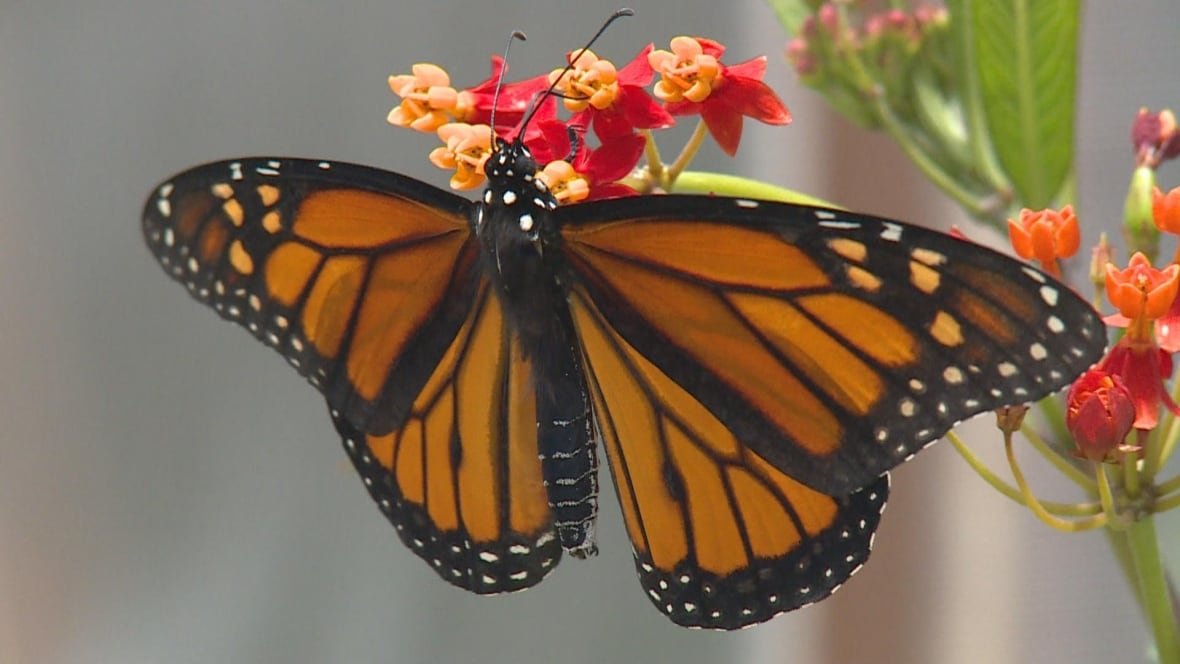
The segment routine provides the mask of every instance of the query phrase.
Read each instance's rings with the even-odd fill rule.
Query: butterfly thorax
[[[567,291],[560,276],[561,238],[553,216],[558,201],[536,175],[537,163],[521,143],[508,144],[501,141],[485,166],[489,184],[473,214],[472,225],[482,247],[483,270],[495,288],[513,337],[519,340],[521,354],[530,362],[537,399],[538,442],[544,478],[558,536],[564,548],[577,557],[596,552],[593,531],[596,508],[597,480],[589,398],[580,353],[567,301]]]

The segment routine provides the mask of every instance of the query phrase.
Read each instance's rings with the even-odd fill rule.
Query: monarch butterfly
[[[292,159],[243,159],[210,164],[178,174],[154,190],[142,215],[145,239],[162,266],[194,296],[277,350],[326,396],[333,420],[363,481],[404,542],[449,582],[480,594],[528,588],[550,572],[565,550],[578,558],[593,552],[597,488],[595,440],[604,444],[643,585],[659,608],[679,624],[729,629],[751,624],[826,596],[863,563],[889,488],[883,474],[969,415],[1055,392],[1098,357],[1105,345],[1102,323],[1085,301],[1034,268],[974,244],[895,221],[837,210],[740,199],[670,195],[605,200],[559,207],[538,179],[526,147],[499,142],[482,200],[473,202],[401,175],[350,164]]]
[[[887,471],[972,414],[1041,397],[1061,388],[1097,359],[1105,346],[1104,326],[1088,304],[1042,272],[975,244],[888,219],[833,209],[733,198],[672,195],[619,198],[557,207],[521,132],[511,143],[496,137],[482,199],[472,201],[398,174],[340,162],[256,157],[213,163],[180,173],[156,188],[143,209],[144,238],[163,268],[198,298],[278,351],[326,397],[333,422],[369,492],[408,547],[449,583],[483,595],[525,589],[545,578],[565,552],[579,558],[596,552],[597,442],[602,440],[643,587],[658,608],[681,626],[739,628],[827,597],[864,563],[888,493]]]

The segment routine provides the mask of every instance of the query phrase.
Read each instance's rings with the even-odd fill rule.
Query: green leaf
[[[982,102],[993,144],[1001,164],[1011,179],[1023,206],[1033,208],[1050,206],[1071,171],[1075,114],[1077,43],[1081,3],[1076,0],[969,0]]]
[[[790,37],[796,36],[800,31],[803,21],[815,11],[817,3],[809,0],[767,0],[767,3],[776,14]]]

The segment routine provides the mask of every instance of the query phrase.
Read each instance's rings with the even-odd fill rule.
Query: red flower
[[[671,51],[655,50],[648,54],[649,65],[662,76],[654,90],[656,97],[664,101],[668,112],[674,115],[699,114],[720,147],[730,156],[736,153],[741,137],[743,116],[748,116],[768,124],[788,124],[791,119],[789,111],[773,91],[762,82],[766,64],[764,55],[730,67],[719,62],[725,46],[712,40],[680,36],[671,40]]]
[[[1136,429],[1150,430],[1157,426],[1159,417],[1159,405],[1163,405],[1176,415],[1180,415],[1180,410],[1167,392],[1163,382],[1171,376],[1173,366],[1170,354],[1151,342],[1145,344],[1133,342],[1129,335],[1124,337],[1095,368],[1120,379],[1128,391],[1134,407],[1135,416],[1133,425]]]
[[[496,111],[497,133],[507,128],[514,128],[522,119],[533,99],[548,87],[548,80],[544,74],[521,81],[502,84],[499,96],[499,105]],[[456,116],[458,120],[471,124],[490,124],[492,105],[496,88],[506,71],[502,56],[491,55],[492,70],[490,76],[482,82],[459,93],[464,102],[459,105],[465,113]]]
[[[564,102],[566,109],[574,113],[569,124],[583,127],[592,126],[601,141],[633,133],[634,129],[655,129],[671,126],[675,122],[670,114],[652,99],[645,89],[654,75],[647,61],[653,46],[649,45],[620,71],[610,61],[602,59],[589,50],[583,51],[570,70],[566,71],[556,89],[566,96]],[[549,82],[556,81],[562,70],[558,69],[549,74]]]
[[[1180,352],[1180,297],[1176,297],[1167,312],[1155,321],[1155,336],[1158,347],[1170,353]]]
[[[1022,208],[1018,220],[1008,220],[1010,241],[1017,255],[1026,260],[1037,260],[1045,271],[1060,278],[1061,272],[1058,259],[1072,257],[1080,247],[1080,229],[1071,205],[1067,205],[1059,211],[1048,209],[1037,211]]]
[[[1159,346],[1152,334],[1152,324],[1165,317],[1172,308],[1180,282],[1180,266],[1173,264],[1162,270],[1154,268],[1143,254],[1137,252],[1131,259],[1127,268],[1119,271],[1111,263],[1106,265],[1106,288],[1109,299],[1120,312],[1105,319],[1109,325],[1127,328],[1127,332],[1097,367],[1121,378],[1131,395],[1136,410],[1135,429],[1149,430],[1157,426],[1159,405],[1163,405],[1176,414],[1180,412],[1162,383],[1171,376],[1173,367],[1170,353]]]
[[[1086,372],[1075,381],[1068,392],[1066,423],[1082,456],[1098,462],[1108,459],[1113,451],[1120,448],[1136,419],[1136,409],[1132,394],[1119,376],[1110,374],[1101,369],[1095,368]]]
[[[644,150],[645,138],[632,134],[604,140],[599,148],[592,150],[583,146],[579,148],[571,162],[560,159],[550,160],[538,175],[561,204],[634,195],[634,190],[618,181],[628,175],[638,162]],[[549,124],[550,138],[556,138],[553,125]],[[568,137],[565,142],[568,147]]]
[[[1140,108],[1132,125],[1131,137],[1138,164],[1155,169],[1161,162],[1180,156],[1180,130],[1177,126],[1176,118],[1171,110],[1167,109],[1154,114],[1145,108]]]

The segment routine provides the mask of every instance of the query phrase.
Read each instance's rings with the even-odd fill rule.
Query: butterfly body
[[[682,625],[731,629],[757,622],[828,596],[864,563],[888,493],[887,471],[972,414],[1056,392],[1099,357],[1105,345],[1104,324],[1083,300],[1039,271],[984,248],[918,227],[846,211],[722,197],[644,196],[561,206],[532,178],[532,160],[520,145],[510,143],[490,157],[485,195],[474,202],[397,174],[344,163],[290,159],[241,159],[209,164],[180,173],[155,189],[143,210],[144,239],[162,267],[196,298],[275,349],[326,396],[333,422],[368,491],[406,545],[449,583],[482,595],[519,590],[540,582],[567,552],[579,557],[595,550],[597,445],[605,452],[644,590],[660,611]]]
[[[568,313],[566,280],[562,280],[561,241],[552,213],[559,204],[542,180],[536,178],[537,165],[526,148],[501,142],[487,164],[489,185],[469,216],[483,251],[483,268],[498,294],[509,329],[519,341],[523,358],[530,362],[537,401],[537,439],[542,471],[558,539],[565,551],[579,557],[596,552],[593,529],[597,508],[597,461],[591,407],[572,319]]]

